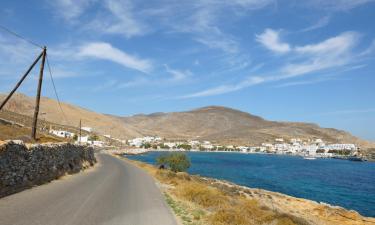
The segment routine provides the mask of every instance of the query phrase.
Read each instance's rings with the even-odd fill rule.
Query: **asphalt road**
[[[165,202],[162,195],[151,177],[143,171],[124,161],[109,155],[103,154],[98,154],[97,158],[99,161],[95,168],[43,185],[0,199],[0,225],[96,225],[94,224],[113,225],[121,224],[128,225],[175,225],[176,223],[174,216]]]

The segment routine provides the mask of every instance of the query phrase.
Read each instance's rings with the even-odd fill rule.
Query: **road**
[[[176,223],[174,216],[166,204],[160,191],[154,182],[153,178],[140,169],[122,160],[106,154],[97,154],[98,164],[93,168],[83,172],[57,180],[47,184],[32,188],[16,194],[0,199],[0,225],[93,225],[97,224],[110,225],[175,225]]]

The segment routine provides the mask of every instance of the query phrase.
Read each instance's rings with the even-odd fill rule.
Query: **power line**
[[[46,60],[49,73],[52,83],[55,95],[57,99],[59,107],[66,122],[68,122],[67,118],[62,108],[59,96],[58,95],[55,84],[53,77],[51,68],[49,63],[48,56],[47,54]]]
[[[35,42],[29,39],[24,37],[13,31],[2,25],[0,25],[0,29],[7,32],[8,33],[12,35],[29,43],[39,48],[42,48],[43,50],[43,47]]]

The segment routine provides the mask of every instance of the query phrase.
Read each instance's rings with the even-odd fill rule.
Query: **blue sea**
[[[240,185],[256,188],[260,188],[299,197],[340,206],[349,209],[353,209],[365,216],[375,217],[375,163],[365,162],[357,162],[335,159],[326,159],[306,160],[300,157],[294,156],[255,154],[227,153],[187,152],[186,154],[190,157],[192,164],[188,172],[192,174],[198,174],[203,176],[227,180]],[[156,158],[163,152],[150,152],[144,155],[128,156],[128,158],[154,164]]]

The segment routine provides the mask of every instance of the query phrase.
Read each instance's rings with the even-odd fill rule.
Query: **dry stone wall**
[[[84,169],[94,165],[96,161],[93,148],[85,146],[75,145],[69,143],[47,144],[38,144],[27,146],[20,141],[11,141],[0,144],[0,197],[15,193],[36,185],[39,185],[53,180],[66,174],[76,173]]]

